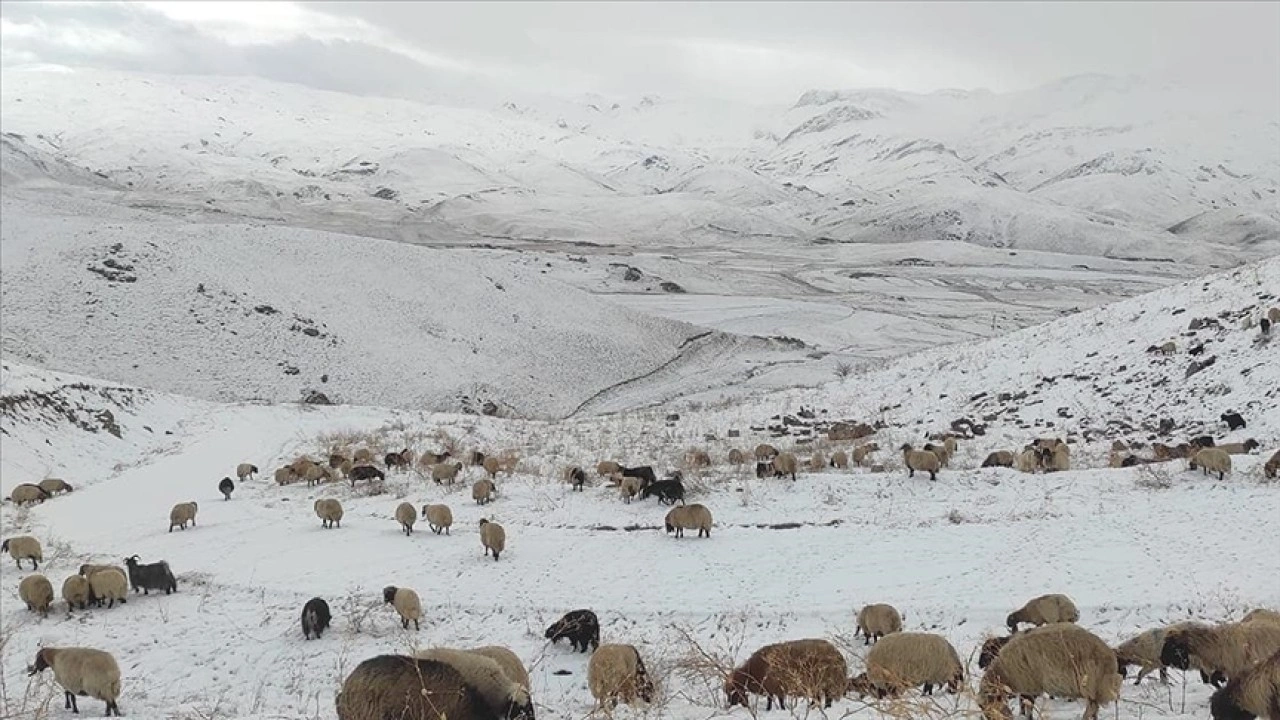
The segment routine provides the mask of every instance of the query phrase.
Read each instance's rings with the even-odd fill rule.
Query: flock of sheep
[[[1240,622],[1217,625],[1186,623],[1150,630],[1113,649],[1077,623],[1080,613],[1065,595],[1045,595],[1008,615],[1009,637],[991,638],[981,647],[978,695],[987,720],[1009,717],[1007,701],[1018,695],[1027,714],[1038,695],[1085,699],[1084,720],[1095,720],[1100,706],[1116,700],[1127,667],[1139,666],[1138,682],[1155,669],[1165,680],[1165,667],[1193,668],[1217,688],[1210,705],[1215,720],[1240,720],[1251,717],[1280,718],[1280,613],[1257,609]],[[967,675],[956,649],[942,635],[903,631],[901,615],[888,604],[867,605],[858,615],[857,630],[873,646],[865,660],[865,671],[850,678],[845,659],[830,642],[813,638],[766,645],[728,675],[723,688],[729,705],[747,705],[750,694],[764,697],[767,710],[794,697],[827,706],[850,693],[886,699],[918,686],[928,696],[937,686],[958,693]],[[386,717],[463,720],[533,720],[534,712],[526,669],[509,649],[491,646],[469,650],[436,648],[413,656],[383,655],[364,661],[347,677],[335,701],[340,720],[379,720]],[[593,651],[587,668],[589,690],[601,706],[652,700],[655,690],[639,650],[630,644],[600,644],[598,619],[590,610],[574,610],[545,631],[547,640],[569,639],[576,650]],[[408,449],[382,456],[383,471],[366,448],[350,454],[332,452],[325,463],[303,456],[274,472],[277,484],[378,481],[391,471],[416,465],[439,484],[455,484],[465,468],[447,452],[416,455]],[[651,465],[629,467],[603,460],[594,471],[614,485],[624,502],[654,497],[670,507],[663,526],[680,538],[687,529],[709,539],[713,523],[711,511],[702,504],[686,504],[682,473],[676,470],[660,480]],[[62,584],[62,596],[69,609],[128,602],[128,590],[175,592],[178,586],[166,561],[143,565],[133,555],[121,567],[86,565]],[[77,711],[76,695],[104,700],[108,714],[119,714],[120,672],[111,654],[88,648],[42,648],[30,668],[31,675],[50,667],[65,692],[66,707]],[[1231,470],[1231,455],[1256,451],[1257,442],[1218,444],[1206,435],[1175,446],[1154,443],[1146,457],[1140,444],[1113,443],[1110,464],[1115,467],[1185,458],[1191,468],[1224,475]],[[757,477],[791,477],[803,467],[813,471],[867,464],[880,447],[873,441],[825,456],[816,451],[803,466],[795,454],[761,443],[751,454],[734,448],[727,458],[740,467],[754,457]],[[981,466],[1013,467],[1025,472],[1068,470],[1071,466],[1070,447],[1062,438],[1040,438],[1019,451],[992,451]],[[908,476],[925,471],[933,481],[957,453],[960,436],[946,433],[920,447],[900,446]],[[498,495],[497,475],[514,473],[518,461],[510,452],[498,458],[474,451],[466,459],[486,474],[472,484],[472,500],[484,507]],[[423,615],[421,600],[413,589],[387,586],[382,600],[394,608],[404,628],[417,630]],[[54,600],[52,582],[35,572],[21,580],[19,594],[29,609],[46,616]],[[328,604],[319,596],[305,603],[300,620],[305,639],[320,638],[332,619]],[[40,544],[34,537],[12,537],[0,545],[19,565],[30,560],[34,572],[44,560]],[[37,485],[20,485],[11,493],[14,503],[41,502],[72,487],[50,478]],[[502,525],[482,517],[478,530],[485,555],[500,559],[508,537]],[[449,534],[454,513],[446,504],[427,504],[420,513],[435,534]],[[320,498],[313,507],[324,528],[340,528],[344,509],[337,498]],[[168,532],[196,526],[197,502],[180,502],[170,511]],[[393,517],[406,535],[411,535],[420,515],[412,503],[397,505]],[[587,472],[576,466],[565,469],[564,480],[579,492],[587,482]],[[684,458],[688,468],[708,467],[712,459],[703,451],[693,451]],[[241,483],[258,475],[258,467],[244,462],[235,471]],[[228,476],[219,482],[218,491],[229,501],[236,484]],[[1280,451],[1263,468],[1269,478],[1280,470]],[[1223,415],[1232,431],[1244,427],[1243,417]],[[1019,632],[1022,623],[1036,628]]]

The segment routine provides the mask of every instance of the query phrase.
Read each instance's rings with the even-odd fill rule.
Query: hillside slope
[[[308,230],[241,224],[189,224],[160,217],[99,219],[92,214],[72,214],[6,194],[0,240],[3,250],[4,345],[6,357],[160,390],[214,400],[296,401],[317,390],[335,402],[542,417],[562,416],[614,385],[682,361],[688,345],[717,347],[718,355],[774,361],[795,353],[773,342],[719,334],[629,311],[543,276],[542,270],[498,252],[440,250]],[[734,381],[749,368],[727,367],[714,357],[695,361],[689,372],[711,369],[704,388]]]

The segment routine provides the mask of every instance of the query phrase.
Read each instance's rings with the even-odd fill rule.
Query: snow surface
[[[851,639],[855,611],[866,602],[891,602],[905,612],[907,628],[944,633],[976,669],[976,648],[1012,608],[1042,591],[1067,592],[1081,608],[1082,624],[1114,643],[1142,629],[1185,618],[1228,619],[1256,606],[1280,607],[1280,556],[1270,550],[1280,491],[1262,480],[1261,464],[1280,444],[1280,366],[1274,344],[1239,323],[1280,300],[1280,259],[1271,259],[997,338],[919,353],[832,384],[754,398],[676,405],[680,419],[666,423],[663,410],[542,422],[368,408],[216,403],[112,385],[5,361],[2,489],[49,474],[67,479],[77,490],[30,509],[3,508],[3,536],[32,533],[41,539],[55,587],[81,563],[116,561],[130,553],[171,562],[180,588],[173,596],[133,596],[121,607],[34,617],[16,602],[16,585],[31,570],[2,572],[4,711],[20,715],[59,698],[48,678],[27,680],[24,669],[39,644],[84,644],[111,650],[122,663],[125,712],[134,717],[334,718],[333,697],[346,673],[367,656],[427,646],[508,645],[529,665],[539,718],[580,718],[592,712],[583,656],[544,643],[541,630],[565,611],[586,606],[600,613],[604,640],[637,644],[661,685],[657,703],[622,716],[685,718],[748,715],[722,709],[719,674],[690,662],[695,644],[727,668],[766,642],[814,636],[837,641],[856,672],[864,649]],[[412,473],[393,474],[379,492],[342,485],[276,487],[269,472],[302,453],[323,454],[340,438],[365,438],[381,448],[515,450],[522,461],[491,506],[476,507],[464,482],[446,489]],[[802,472],[797,481],[766,480],[724,464],[727,448],[794,441],[749,429],[803,405],[823,416],[885,421],[876,438],[887,470]],[[651,500],[625,504],[597,482],[579,495],[560,482],[563,467],[608,458],[672,469],[693,446],[709,449],[717,465],[687,475],[691,500],[707,504],[717,519],[712,538],[675,540],[659,530],[665,510]],[[1165,416],[1176,422],[1175,438],[1209,432],[1221,439],[1258,438],[1259,454],[1239,457],[1224,483],[1186,470],[1182,460],[1141,468],[1106,469],[1109,442],[1167,439],[1150,426]],[[984,410],[993,415],[984,436],[968,441],[936,482],[905,476],[891,448]],[[1125,685],[1119,717],[1203,718],[1209,693],[1173,672],[1174,687]],[[1013,449],[1041,434],[1070,437],[1074,470],[1045,476],[977,467],[991,449]],[[456,520],[450,536],[402,535],[391,514],[400,500],[450,503]],[[422,631],[405,633],[379,593],[387,583],[416,588],[428,611]],[[298,609],[312,595],[325,596],[335,613],[334,627],[319,641],[301,639]],[[482,516],[505,524],[509,548],[497,564],[483,556],[476,525]],[[218,498],[217,480],[245,460],[259,465],[264,477],[240,484],[230,503]],[[347,511],[340,529],[322,530],[310,507],[317,497],[340,497]],[[201,503],[197,527],[166,533],[168,507],[189,499]],[[968,695],[916,706],[915,714],[937,717],[974,709]],[[109,408],[121,437],[69,423],[67,411],[83,421]],[[1228,408],[1245,414],[1249,428],[1229,434],[1215,418]],[[878,709],[847,699],[827,714],[875,717]],[[1080,704],[1041,700],[1051,717],[1077,717]],[[1173,357],[1154,357],[1146,349],[1171,338],[1180,346]],[[1184,380],[1185,363],[1211,355],[1215,364]],[[1191,318],[1217,318],[1221,329],[1187,330]],[[1004,391],[1029,392],[1017,402],[994,399]],[[1191,358],[1186,351],[1201,341],[1207,352]]]

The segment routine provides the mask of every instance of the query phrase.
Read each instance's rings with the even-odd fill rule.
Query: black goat
[[[652,495],[658,497],[660,504],[673,505],[678,501],[684,505],[684,489],[682,483],[675,479],[669,479],[656,482],[643,488],[640,493],[640,499],[646,499]]]
[[[220,482],[218,486],[219,491],[224,495],[224,500],[229,500],[235,487],[233,481],[228,477],[224,477]]]
[[[132,588],[136,593],[140,588],[145,594],[149,594],[149,589],[164,590],[166,595],[176,591],[176,581],[167,562],[163,561],[144,565],[139,564],[139,557],[135,555],[124,559],[128,571],[129,579]]]
[[[635,468],[621,467],[621,475],[624,477],[634,477],[640,479],[642,484],[642,489],[656,482],[656,476],[652,466],[640,466]]]
[[[547,628],[544,636],[554,644],[560,639],[564,638],[569,639],[575,651],[587,652],[598,648],[600,643],[600,632],[598,619],[595,613],[587,609],[579,609],[567,613],[560,619]]]
[[[379,469],[370,465],[363,465],[352,468],[349,475],[353,489],[357,481],[362,480],[370,480],[376,478],[380,480],[385,480],[385,474]]]
[[[326,601],[316,596],[308,601],[302,610],[301,621],[305,639],[310,640],[313,634],[317,639],[321,637],[323,631],[329,627],[331,619],[330,609]]]
[[[1240,414],[1232,412],[1230,413],[1223,413],[1219,418],[1226,423],[1231,431],[1246,428],[1246,423]]]
[[[1189,445],[1192,450],[1214,447],[1215,446],[1215,442],[1212,436],[1205,435],[1190,439]]]

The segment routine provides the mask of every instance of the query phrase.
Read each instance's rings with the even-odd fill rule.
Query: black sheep
[[[763,479],[774,475],[774,470],[771,462],[756,462],[756,477],[759,479]]]
[[[305,639],[310,640],[313,634],[317,639],[321,637],[323,631],[329,627],[331,619],[330,609],[326,601],[316,596],[308,601],[302,610],[301,621]]]
[[[353,467],[349,475],[353,489],[357,481],[362,480],[370,480],[376,478],[380,480],[385,480],[385,474],[378,468],[368,465]]]
[[[600,632],[598,619],[595,613],[587,609],[579,609],[567,613],[559,620],[545,630],[545,637],[554,644],[560,639],[565,638],[569,639],[575,651],[585,652],[598,648],[600,643]]]
[[[224,500],[229,500],[234,489],[234,482],[228,477],[224,477],[220,482],[218,486],[219,491],[224,495]]]
[[[684,489],[682,483],[678,480],[673,479],[656,482],[642,489],[640,493],[640,498],[645,499],[652,495],[657,496],[661,504],[673,505],[678,501],[684,505]]]
[[[149,594],[149,589],[164,590],[166,595],[176,591],[176,581],[167,562],[163,561],[144,565],[139,564],[139,558],[136,554],[123,560],[128,570],[129,580],[132,588],[135,592],[142,588],[144,594]]]
[[[652,466],[640,466],[635,468],[621,467],[621,475],[624,477],[634,477],[640,479],[642,489],[652,484],[656,481],[656,476]]]
[[[574,467],[570,474],[570,479],[572,483],[572,489],[578,491],[582,491],[585,483],[586,477],[585,473],[581,467]]]
[[[1223,413],[1220,417],[1221,420],[1227,423],[1230,431],[1246,428],[1246,423],[1239,413],[1230,412],[1232,413]]]
[[[1215,446],[1215,442],[1212,436],[1205,435],[1205,436],[1196,437],[1190,440],[1189,445],[1192,450],[1214,447]]]

